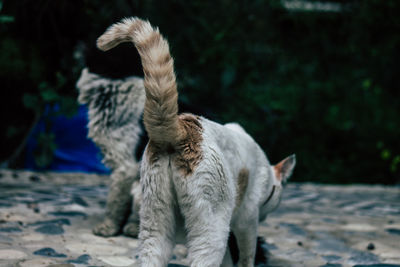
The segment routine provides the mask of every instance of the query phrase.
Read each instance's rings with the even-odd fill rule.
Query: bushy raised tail
[[[168,43],[159,32],[158,28],[153,28],[149,22],[135,17],[124,19],[120,22],[109,27],[104,34],[99,37],[97,41],[97,47],[105,52],[123,42],[133,42],[140,55],[145,76],[144,83],[146,94],[146,99],[144,111],[144,123],[150,139],[152,141],[159,144],[176,144],[181,138],[184,133],[184,129],[180,124],[178,117],[178,96],[176,80],[174,69],[173,59],[170,54]]]

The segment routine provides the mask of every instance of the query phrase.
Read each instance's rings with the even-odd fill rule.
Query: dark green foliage
[[[343,4],[342,12],[294,11],[286,10],[278,0],[234,1],[230,0],[208,1],[159,0],[145,1],[47,1],[6,1],[0,14],[0,74],[4,101],[11,105],[3,119],[7,129],[1,138],[9,144],[15,145],[28,128],[30,111],[41,112],[46,104],[61,103],[63,113],[73,111],[76,94],[74,84],[83,65],[78,53],[80,45],[84,44],[88,50],[93,49],[96,38],[111,24],[123,17],[133,15],[147,18],[168,37],[175,60],[182,100],[201,107],[215,114],[214,119],[221,122],[238,121],[260,143],[273,163],[294,152],[299,160],[293,180],[339,183],[380,183],[391,184],[400,182],[400,113],[399,89],[400,35],[400,2],[395,0],[335,1]],[[127,67],[141,63],[121,59],[121,66]],[[7,144],[0,157],[5,158],[13,148]],[[55,147],[42,148],[45,154]],[[2,19],[5,15],[13,19]],[[50,132],[46,140],[51,140]]]

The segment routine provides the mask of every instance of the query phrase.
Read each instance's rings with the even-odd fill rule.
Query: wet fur
[[[124,79],[109,79],[94,73],[90,73],[88,69],[83,69],[77,84],[80,94],[79,99],[80,103],[89,105],[89,136],[102,150],[105,163],[114,170],[112,175],[113,181],[110,188],[104,220],[93,228],[94,233],[103,236],[114,236],[122,230],[125,235],[137,237],[139,229],[139,213],[141,201],[141,191],[138,177],[120,171],[128,166],[136,166],[141,158],[145,143],[148,139],[144,129],[144,125],[140,119],[144,106],[144,88],[142,79],[135,77],[131,77]],[[237,187],[236,208],[241,203],[248,183],[248,169],[242,169],[239,174]],[[277,190],[270,202],[261,209],[272,211],[279,203],[276,199],[280,199],[281,191]],[[231,234],[229,240],[229,246],[232,252],[232,257],[236,263],[238,259],[238,251],[235,237]],[[256,263],[267,263],[260,244],[263,244],[258,237]],[[129,116],[131,120],[121,120],[117,113],[115,105],[122,105],[117,108],[126,116],[130,112],[136,112]],[[118,156],[114,146],[116,142],[124,143],[125,151]],[[199,127],[191,122],[197,117],[187,116],[183,118],[188,127],[193,124],[193,130]],[[236,131],[246,132],[238,124],[230,123],[225,125]],[[186,166],[184,158],[180,157],[177,163],[181,162],[181,168],[184,173],[192,168]],[[140,131],[133,131],[134,135],[119,136],[120,132],[127,134],[129,130],[122,131],[119,127],[129,129],[134,128]],[[130,209],[131,197],[127,189],[133,181],[131,194],[134,199]],[[128,93],[137,96],[120,101],[116,100],[126,97]],[[112,141],[109,139],[117,139]]]
[[[232,266],[229,251],[226,246],[230,229],[235,233],[239,250],[239,266],[253,266],[257,240],[257,230],[259,221],[266,211],[261,209],[269,204],[270,199],[274,199],[275,181],[285,179],[291,174],[294,166],[294,157],[286,159],[279,171],[269,163],[263,151],[239,125],[221,125],[201,117],[189,114],[178,115],[177,99],[178,95],[175,75],[167,41],[162,37],[158,30],[145,21],[135,18],[129,18],[111,26],[97,41],[99,49],[108,50],[123,42],[132,41],[140,54],[145,75],[144,83],[146,95],[144,114],[144,124],[150,139],[142,159],[140,184],[142,189],[140,213],[140,266],[166,266],[177,238],[183,231],[188,249],[191,266]]]

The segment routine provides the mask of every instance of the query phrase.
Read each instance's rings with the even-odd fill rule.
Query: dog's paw
[[[116,224],[111,220],[109,219],[105,219],[104,221],[98,224],[94,227],[93,232],[94,234],[99,236],[108,237],[117,235],[120,229],[120,226]]]
[[[129,222],[124,226],[123,231],[124,235],[132,237],[137,238],[139,233],[139,224],[135,222]]]

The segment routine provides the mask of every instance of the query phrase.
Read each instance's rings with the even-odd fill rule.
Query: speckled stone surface
[[[106,200],[108,178],[104,176],[79,174],[37,173],[22,171],[0,170],[0,266],[34,267],[39,266],[135,266],[138,240],[122,236],[104,238],[93,235],[91,231],[92,227],[101,220]],[[285,190],[281,206],[258,228],[259,234],[265,238],[264,248],[268,258],[267,266],[400,266],[400,187],[366,186],[329,186],[309,184],[289,184]],[[186,266],[186,249],[182,246],[176,246],[170,267]]]

